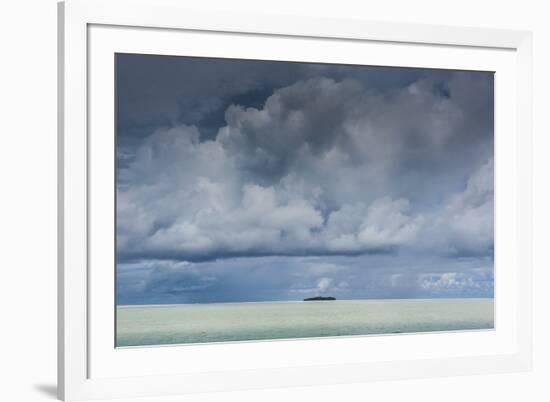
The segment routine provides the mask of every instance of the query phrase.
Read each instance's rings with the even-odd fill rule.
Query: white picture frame
[[[531,323],[531,178],[531,36],[530,32],[345,20],[330,20],[274,15],[216,14],[187,9],[179,0],[69,0],[59,5],[59,252],[58,387],[61,400],[155,396],[184,393],[358,382],[373,380],[506,372],[530,369],[532,358]],[[210,55],[213,51],[222,56],[267,58],[280,57],[337,62],[357,56],[354,47],[367,46],[379,64],[491,70],[496,71],[495,116],[495,157],[496,209],[495,213],[496,331],[396,336],[257,342],[116,350],[113,341],[113,298],[93,296],[113,294],[113,268],[99,270],[97,261],[110,261],[114,236],[112,227],[95,223],[95,216],[105,217],[99,221],[112,222],[111,193],[94,184],[113,177],[113,165],[94,162],[112,160],[112,103],[113,79],[108,62],[114,51],[135,51],[144,53]],[[211,37],[212,47],[182,50],[180,44],[204,41]],[[280,41],[285,41],[285,53],[274,54]],[[214,51],[214,41],[226,43]],[[321,359],[317,353],[320,348],[327,352]],[[324,56],[315,56],[330,47]]]

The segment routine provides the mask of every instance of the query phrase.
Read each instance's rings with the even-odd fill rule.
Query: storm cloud
[[[347,292],[348,298],[383,297],[410,294],[425,296],[490,295],[492,291],[493,216],[493,78],[491,73],[383,68],[187,58],[171,58],[161,63],[156,55],[132,60],[119,55],[118,73],[120,77],[117,162],[117,248],[119,292],[127,303],[142,300],[190,302],[240,300],[275,300],[300,297],[300,293]],[[303,258],[319,258],[315,266],[336,267],[326,275],[307,275],[301,286],[297,274],[311,272]],[[139,68],[153,69],[154,78],[132,88],[132,76],[141,77]],[[272,293],[262,291],[264,283],[272,283],[278,278]],[[365,277],[371,285],[380,281],[380,289],[367,291]],[[167,75],[150,66],[165,63]],[[174,84],[168,91],[163,85],[171,79]]]

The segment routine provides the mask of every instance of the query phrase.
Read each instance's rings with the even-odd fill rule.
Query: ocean
[[[118,347],[154,345],[184,344],[321,337],[468,330],[494,328],[494,299],[401,299],[397,300],[358,300],[312,301],[196,304],[124,306],[117,306],[116,343]]]

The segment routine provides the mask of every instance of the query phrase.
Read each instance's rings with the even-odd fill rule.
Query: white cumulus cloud
[[[215,139],[204,140],[196,126],[180,125],[156,131],[141,143],[133,160],[120,173],[117,201],[118,252],[124,258],[168,258],[192,261],[230,256],[273,255],[313,255],[384,252],[400,249],[449,253],[486,253],[493,243],[493,170],[492,151],[486,150],[474,158],[475,166],[456,165],[458,145],[468,139],[467,102],[441,96],[429,81],[419,81],[410,86],[383,94],[369,91],[358,81],[318,78],[301,81],[275,91],[260,109],[231,105],[225,112],[226,125],[220,128]],[[327,276],[316,285],[321,291],[332,284]],[[448,179],[443,185],[436,181],[439,173]]]

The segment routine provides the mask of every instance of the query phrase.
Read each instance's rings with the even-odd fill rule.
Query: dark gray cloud
[[[454,295],[459,287],[463,294],[487,294],[488,289],[476,287],[481,277],[455,269],[454,262],[466,257],[484,261],[493,254],[493,82],[491,73],[229,60],[128,55],[117,56],[118,147],[117,252],[119,263],[136,269],[134,276],[121,269],[120,282],[154,297],[190,301],[222,299],[233,300],[229,284],[241,289],[243,300],[286,299],[297,282],[279,283],[271,293],[260,290],[262,280],[273,283],[273,269],[288,279],[305,268],[295,259],[313,255],[328,261],[345,256],[367,264],[385,256],[408,255],[413,264],[429,257],[445,260],[446,273],[416,270],[409,279],[403,267],[393,281],[408,279],[417,295]],[[204,274],[222,262],[247,260],[254,261],[257,269],[233,267],[230,274]],[[258,269],[260,259],[286,258],[280,268]],[[336,291],[335,284],[349,282],[342,278],[322,277],[317,285]],[[256,291],[253,297],[243,289],[247,280]],[[380,285],[397,296],[408,292]],[[384,267],[384,278],[392,271],[389,261]],[[157,268],[137,269],[147,263]],[[358,275],[364,269],[352,264]]]
[[[429,76],[443,83],[451,73],[445,70],[408,69],[387,67],[363,68],[352,66],[249,60],[218,59],[130,54],[118,54],[116,59],[117,99],[117,124],[119,140],[128,137],[141,137],[151,134],[156,128],[178,123],[189,124],[200,124],[204,138],[211,138],[223,124],[225,110],[232,104],[260,108],[274,89],[285,87],[298,81],[318,77],[330,77],[337,80],[354,79],[368,83],[370,90],[384,90],[408,85],[423,77]]]

